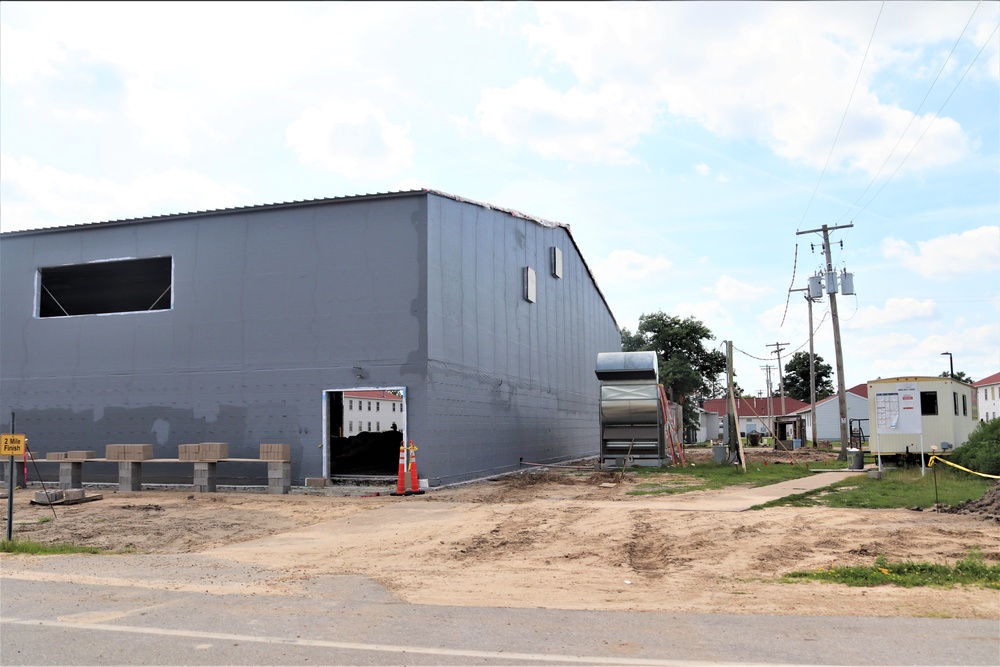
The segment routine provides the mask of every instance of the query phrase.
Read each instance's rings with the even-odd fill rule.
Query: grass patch
[[[930,470],[922,477],[919,468],[905,469],[886,469],[881,480],[871,479],[866,476],[860,475],[840,481],[822,489],[786,497],[755,506],[751,509],[784,506],[802,507],[809,506],[824,506],[842,508],[883,509],[919,507],[924,508],[934,507],[935,501],[934,473]],[[937,474],[937,497],[940,504],[953,506],[968,501],[980,498],[992,484],[991,480],[954,470],[939,470]]]
[[[53,521],[53,517],[51,516],[46,515],[39,518],[36,522],[38,524],[44,524]]]
[[[89,547],[66,544],[44,544],[29,540],[19,540],[13,539],[0,541],[0,552],[39,555],[55,555],[81,553],[100,554],[101,550],[95,547]]]
[[[745,474],[740,466],[710,463],[704,464],[691,464],[684,468],[666,467],[651,468],[643,467],[630,468],[629,472],[635,476],[636,484],[635,490],[629,491],[627,495],[647,495],[681,493],[702,490],[718,489],[738,485],[763,486],[808,476],[812,474],[804,465],[772,464],[766,466],[761,463],[750,462]]]
[[[781,579],[787,582],[814,580],[866,587],[885,585],[893,585],[906,587],[927,586],[950,587],[956,585],[978,586],[1000,590],[1000,565],[988,565],[978,548],[972,548],[965,559],[958,560],[953,567],[944,564],[904,562],[890,563],[882,556],[878,557],[873,566],[856,566],[793,572]]]

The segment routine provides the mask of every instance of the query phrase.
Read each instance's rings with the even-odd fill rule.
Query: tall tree
[[[810,380],[809,353],[800,351],[793,354],[784,368],[785,372],[783,379],[786,395],[801,401],[810,402]],[[823,362],[822,357],[816,354],[814,362],[816,375],[816,399],[820,400],[833,395],[835,391],[832,382],[833,370],[831,366]]]
[[[954,373],[954,379],[958,381],[963,382],[967,384],[972,384],[973,380],[962,371],[958,371]],[[951,374],[948,370],[940,374],[939,377],[945,378],[949,378]]]
[[[705,341],[714,340],[714,336],[705,324],[693,317],[681,318],[660,312],[640,316],[638,328],[634,333],[626,329],[622,330],[623,351],[653,350],[657,352],[659,361],[659,378],[672,400],[683,404],[686,425],[696,425],[695,401],[689,401],[684,399],[708,395],[712,392],[711,386],[726,369],[726,357],[720,350],[707,350],[704,346]]]

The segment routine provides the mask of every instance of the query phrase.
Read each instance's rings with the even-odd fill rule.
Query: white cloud
[[[583,163],[627,164],[637,161],[629,152],[638,142],[641,135],[651,129],[655,112],[652,106],[644,103],[620,85],[605,85],[596,90],[574,87],[565,92],[555,90],[539,77],[528,77],[507,88],[487,88],[482,91],[477,114],[483,132],[505,144],[515,146],[523,145],[543,157]]]
[[[882,252],[885,259],[895,260],[907,268],[925,277],[943,279],[987,271],[995,272],[1000,269],[1000,226],[985,226],[963,232],[938,237],[925,241],[918,241],[916,251],[909,242],[891,237],[884,239],[882,243]]]
[[[547,107],[553,102],[578,105],[575,114],[605,108],[611,81],[622,91],[616,97],[639,105],[628,113],[634,122],[619,151],[591,154],[602,161],[622,163],[621,150],[628,151],[640,135],[650,132],[656,113],[665,108],[675,116],[697,122],[719,137],[757,140],[788,160],[819,169],[824,166],[860,66],[878,9],[871,4],[829,5],[782,3],[731,3],[607,4],[546,3],[538,6],[539,23],[524,28],[533,45],[556,63],[567,66],[579,83],[578,88],[597,96],[552,96],[542,105],[528,93],[537,92],[522,84],[490,91],[491,104],[503,99],[505,111],[490,125],[490,133],[513,140],[537,118],[560,117]],[[865,66],[829,166],[834,169],[876,173],[914,114],[881,94],[875,83],[882,69],[896,65],[899,52],[956,35],[967,17],[967,10],[901,3],[887,6],[879,27],[908,19],[909,31],[883,29]],[[902,169],[914,170],[951,164],[971,153],[969,138],[955,120],[945,117],[936,119]],[[914,123],[889,169],[894,169],[932,118],[925,114]],[[571,138],[552,140],[563,148],[538,151],[547,157],[570,159]],[[975,24],[993,24],[986,11]],[[537,138],[529,131],[525,144],[536,146]],[[921,22],[907,18],[920,13]]]
[[[350,178],[358,179],[383,177],[398,173],[411,165],[414,148],[408,136],[409,128],[389,122],[384,111],[365,99],[352,102],[329,102],[321,107],[309,106],[286,130],[287,145],[295,150],[301,162],[309,166],[323,168]]]
[[[76,224],[157,214],[231,207],[239,204],[250,193],[236,185],[222,185],[196,172],[175,168],[160,172],[140,173],[127,183],[117,183],[108,179],[90,177],[63,171],[28,158],[15,158],[0,153],[0,175],[3,185],[10,193],[4,200],[3,231],[38,228],[59,224]],[[31,201],[30,205],[21,204],[23,200]]]
[[[932,300],[920,300],[912,298],[891,298],[886,300],[884,308],[871,306],[861,309],[849,320],[842,320],[842,327],[853,329],[863,329],[901,323],[933,319],[937,314],[937,304]]]
[[[755,286],[735,279],[727,275],[723,275],[718,278],[714,286],[710,291],[718,298],[723,301],[736,301],[745,302],[752,301],[772,292],[770,288],[762,286]]]
[[[593,271],[599,284],[629,284],[638,281],[650,280],[658,276],[663,276],[667,270],[674,266],[672,262],[662,255],[650,256],[631,250],[614,250],[605,258],[593,264]]]
[[[54,65],[65,61],[66,53],[58,44],[58,40],[49,35],[16,29],[6,22],[0,25],[0,79],[9,84],[16,84],[31,81],[38,77],[51,75],[55,70]]]
[[[711,172],[711,168],[706,163],[700,163],[694,166],[694,171],[701,176],[708,176]]]

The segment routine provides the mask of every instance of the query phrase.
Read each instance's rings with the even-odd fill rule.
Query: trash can
[[[849,448],[848,447],[847,452],[848,468],[852,470],[863,470],[864,466],[864,454],[861,449]]]

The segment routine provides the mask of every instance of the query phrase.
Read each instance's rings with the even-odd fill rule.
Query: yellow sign
[[[26,436],[23,434],[2,434],[0,437],[0,456],[23,456],[26,448]]]

